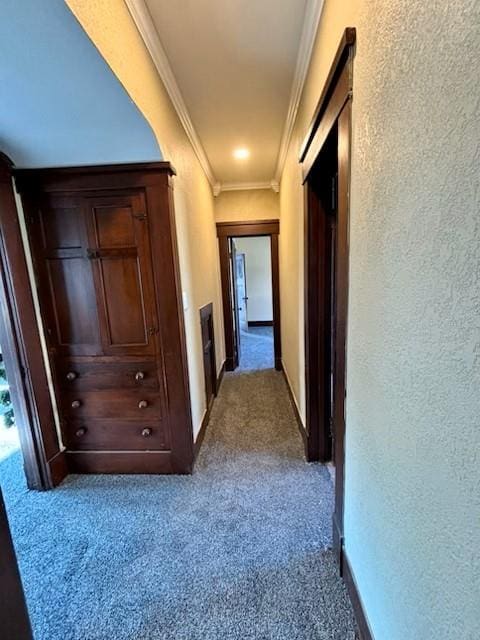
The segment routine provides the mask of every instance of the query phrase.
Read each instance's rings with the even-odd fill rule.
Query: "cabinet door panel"
[[[143,297],[141,273],[138,256],[110,257],[100,257],[100,268],[103,286],[105,293],[105,303],[110,346],[118,346],[143,345],[148,346],[147,321],[145,317],[145,307]]]
[[[114,199],[109,198],[108,200],[111,204],[108,206],[94,206],[94,212],[98,242],[98,246],[106,248],[111,247],[119,247],[136,246],[136,241],[134,222],[132,215],[132,206],[121,206],[121,199],[117,206]]]
[[[94,355],[102,352],[92,267],[87,250],[88,246],[83,203],[80,197],[65,195],[51,195],[44,198],[38,212],[38,219],[34,221],[35,242],[34,246],[39,278],[39,287],[44,293],[39,297],[46,308],[47,330],[50,345],[57,352],[68,355]],[[41,238],[41,249],[38,245],[39,234]]]
[[[104,353],[113,355],[154,354],[156,349],[155,339],[156,329],[155,308],[146,209],[143,193],[132,194],[112,195],[88,199],[90,240],[97,256],[95,273],[98,303],[102,314],[102,336]]]
[[[98,323],[95,308],[91,269],[90,265],[86,259],[81,257],[74,257],[63,259],[47,259],[47,264],[51,294],[54,305],[56,324],[56,341],[59,346],[70,353],[83,352],[89,352],[88,345],[98,345],[99,339]]]

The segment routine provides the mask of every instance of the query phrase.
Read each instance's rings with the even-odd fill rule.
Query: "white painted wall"
[[[284,362],[299,401],[304,407],[303,348],[303,204],[298,152],[345,26],[357,26],[357,43],[354,70],[350,242],[350,278],[347,359],[345,518],[345,544],[362,599],[376,640],[475,640],[480,637],[480,183],[480,3],[476,0],[379,2],[374,0],[326,0],[307,82],[281,185],[281,274],[282,342]]]
[[[248,304],[247,307],[247,321],[273,321],[271,257],[270,237],[251,237],[249,238],[236,238],[235,242],[237,253],[245,253],[245,258]]]

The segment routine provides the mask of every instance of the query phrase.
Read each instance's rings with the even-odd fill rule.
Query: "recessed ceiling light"
[[[250,156],[250,152],[248,149],[244,148],[238,148],[234,150],[233,154],[236,159],[245,159],[249,157]]]

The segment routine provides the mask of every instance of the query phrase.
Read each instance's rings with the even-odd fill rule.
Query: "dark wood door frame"
[[[3,640],[32,640],[33,637],[21,579],[3,498],[0,490],[0,580],[0,624]]]
[[[328,351],[326,347],[330,338],[330,330],[325,321],[326,307],[330,300],[328,288],[322,277],[322,270],[326,257],[322,252],[325,245],[317,236],[322,234],[320,203],[312,184],[312,169],[319,158],[332,131],[336,127],[337,139],[336,159],[338,174],[336,192],[335,298],[334,341],[333,429],[335,444],[334,460],[336,472],[333,526],[334,546],[342,568],[343,548],[345,403],[346,393],[346,352],[349,250],[348,245],[351,148],[351,112],[353,61],[356,32],[355,28],[347,28],[344,32],[300,154],[305,188],[305,342],[306,364],[306,454],[309,460],[328,460],[330,453],[330,425],[326,424],[324,402]]]
[[[38,327],[12,181],[13,165],[5,155],[0,155],[0,337],[20,439],[28,488],[36,489],[48,489],[60,483],[67,473],[65,460],[61,443],[58,438],[47,374]]]
[[[240,237],[269,236],[271,244],[271,261],[272,283],[274,348],[275,370],[282,371],[280,307],[279,260],[278,238],[280,230],[280,220],[256,220],[254,221],[222,222],[217,223],[217,236],[219,240],[220,271],[221,277],[225,337],[226,360],[225,367],[228,372],[235,369],[237,365],[235,361],[235,348],[233,328],[232,298],[230,284],[232,273],[229,245],[231,238]]]

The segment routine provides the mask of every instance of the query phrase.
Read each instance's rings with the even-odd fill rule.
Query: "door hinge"
[[[133,217],[138,220],[142,221],[146,219],[147,217],[146,213],[141,213],[137,214],[133,214]]]

